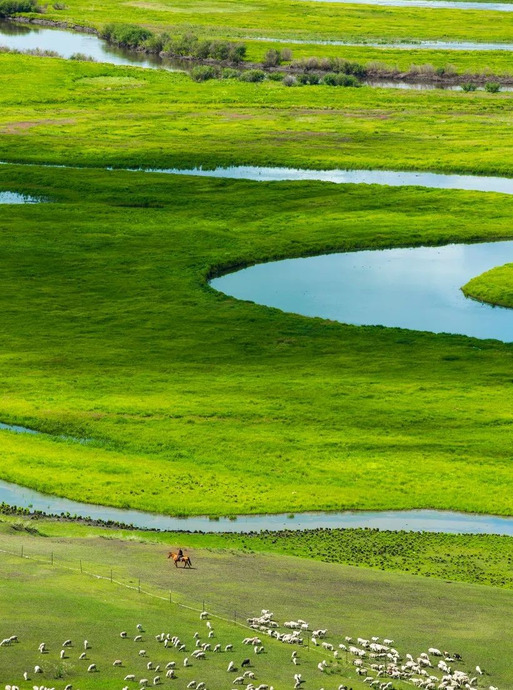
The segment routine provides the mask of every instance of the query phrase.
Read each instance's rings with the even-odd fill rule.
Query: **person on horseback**
[[[184,556],[182,548],[179,548],[178,553],[178,562],[181,562],[183,560],[183,556]]]

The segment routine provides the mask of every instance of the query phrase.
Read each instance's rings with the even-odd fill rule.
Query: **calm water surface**
[[[27,195],[20,194],[14,192],[0,191],[0,204],[32,204],[40,202],[40,200]]]
[[[482,339],[494,339],[513,342],[513,310],[492,307],[464,297],[460,288],[473,277],[498,265],[513,261],[513,241],[489,243],[448,245],[443,247],[427,247],[354,252],[280,261],[257,265],[213,280],[211,284],[215,289],[237,298],[308,316],[315,316],[357,325],[378,325],[438,333],[462,334]]]
[[[332,2],[350,4],[359,4],[381,6],[440,9],[450,9],[496,11],[507,12],[513,11],[513,4],[492,2],[459,1],[443,0],[315,0],[319,2]]]
[[[172,71],[183,71],[184,67],[179,61],[165,60],[156,55],[149,55],[115,47],[93,34],[81,33],[68,30],[32,25],[19,24],[14,22],[0,21],[0,45],[21,51],[38,49],[55,51],[64,58],[68,58],[75,53],[81,53],[93,57],[96,61],[119,65],[128,65],[149,68],[162,68]]]

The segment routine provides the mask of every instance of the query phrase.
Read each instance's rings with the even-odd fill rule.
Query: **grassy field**
[[[393,532],[365,529],[343,529],[289,530],[243,534],[227,533],[150,532],[85,525],[80,523],[3,515],[1,532],[11,536],[13,530],[34,532],[44,537],[81,539],[98,538],[145,542],[153,544],[169,545],[177,543],[186,548],[218,550],[229,553],[233,552],[289,555],[333,563],[405,573],[454,581],[513,589],[513,538],[482,534],[469,535],[426,533]],[[9,549],[8,541],[3,545]]]
[[[465,295],[477,300],[504,307],[513,307],[513,264],[506,264],[506,265],[494,268],[470,280],[462,289]]]
[[[24,690],[32,687],[36,681],[59,687],[71,683],[87,690],[100,687],[108,690],[121,688],[126,674],[135,674],[137,686],[140,678],[148,678],[151,686],[154,676],[161,676],[163,685],[183,690],[191,680],[205,681],[212,690],[226,688],[230,680],[241,674],[240,662],[251,654],[251,670],[259,681],[271,684],[278,690],[290,687],[294,672],[301,671],[305,680],[312,684],[322,678],[325,688],[332,690],[345,680],[356,690],[365,687],[345,661],[334,662],[330,673],[321,675],[316,667],[323,656],[315,650],[300,652],[301,668],[294,667],[290,660],[291,647],[265,638],[266,653],[256,656],[241,640],[251,632],[231,622],[213,618],[214,638],[207,639],[208,628],[199,619],[199,612],[118,585],[56,566],[2,554],[0,561],[2,621],[0,627],[1,636],[19,635],[19,643],[1,649],[0,657],[0,682],[15,683]],[[206,660],[195,660],[190,655],[195,648],[193,635],[198,630],[203,641],[222,645],[233,644],[233,651],[207,654]],[[187,648],[184,653],[154,640],[161,631],[177,635]],[[172,660],[176,665],[176,680],[165,679],[165,665]],[[62,644],[68,638],[73,642],[64,659],[60,659]],[[86,659],[79,661],[84,639],[89,642]],[[138,623],[143,624],[142,641],[134,642]],[[228,664],[233,659],[239,672],[227,674]],[[38,647],[43,640],[49,649],[46,654],[38,653]],[[87,669],[92,662],[96,664],[97,672],[88,674]],[[43,673],[34,674],[35,664],[42,666]],[[23,682],[23,671],[29,671],[29,681]],[[128,639],[120,639],[122,629],[128,632]],[[112,666],[115,659],[122,660],[122,667]],[[138,656],[141,649],[147,651],[144,657]],[[152,662],[153,669],[147,669],[148,660]],[[158,663],[161,667],[160,673],[154,669]],[[184,668],[185,657],[191,661]]]
[[[249,84],[230,80],[197,84],[184,75],[16,55],[0,55],[0,160],[61,163],[98,166],[172,166],[245,164],[278,165],[321,168],[328,167],[413,169],[513,175],[513,105],[508,93],[402,92],[391,89],[322,87],[287,88],[278,83]]]
[[[2,208],[1,250],[2,352],[0,419],[91,442],[85,443],[2,432],[1,478],[81,500],[180,514],[296,511],[310,509],[432,507],[502,513],[513,513],[512,497],[510,388],[511,347],[501,343],[377,328],[359,328],[291,315],[230,299],[207,288],[204,279],[214,269],[280,257],[354,248],[499,239],[509,235],[513,198],[501,195],[314,183],[257,183],[123,172],[0,166],[0,186],[53,198],[53,203]]]
[[[1,635],[19,634],[21,644],[0,653],[0,680],[12,682],[12,671],[21,672],[37,655],[37,647],[44,639],[50,646],[48,661],[54,662],[63,640],[70,637],[78,644],[86,637],[93,645],[88,655],[92,662],[97,661],[101,673],[91,679],[69,675],[66,682],[80,681],[80,687],[97,687],[98,679],[109,688],[120,687],[106,682],[114,677],[113,658],[125,660],[126,672],[138,661],[126,651],[118,632],[123,629],[135,632],[135,624],[140,621],[150,633],[172,630],[191,644],[193,631],[202,629],[197,615],[168,602],[169,590],[174,602],[187,603],[201,609],[204,600],[207,610],[237,621],[258,613],[263,607],[272,609],[278,621],[303,618],[314,628],[328,628],[328,641],[337,644],[345,635],[393,637],[396,649],[416,655],[433,645],[462,653],[467,670],[479,664],[487,671],[478,686],[510,688],[512,643],[502,632],[513,616],[513,593],[482,586],[449,583],[412,576],[377,572],[285,556],[235,553],[199,548],[190,551],[195,569],[187,571],[170,566],[163,546],[115,540],[44,538],[26,533],[6,534],[0,531],[0,548],[21,553],[22,545],[27,559],[1,554],[0,567],[3,585],[0,589],[2,612]],[[264,642],[268,653],[254,661],[259,681],[272,682],[277,690],[290,687],[293,672],[301,671],[311,687],[336,688],[345,675],[320,675],[315,666],[328,653],[315,650],[301,652],[301,669],[295,669],[290,662],[291,647]],[[234,655],[237,662],[246,655],[240,641],[247,633],[215,619],[213,623],[219,643],[235,643]],[[226,687],[228,655],[223,654],[219,662],[213,653],[206,664],[215,669],[208,678],[210,688]],[[158,645],[146,634],[143,645],[152,660],[162,663],[176,655],[153,651]],[[156,601],[108,581],[112,567],[114,580],[133,587],[147,591],[165,599]],[[198,678],[198,663],[186,672],[177,671],[179,690],[185,687],[184,679]],[[84,570],[108,578],[100,582],[78,572],[80,561]],[[366,687],[349,676],[352,688]],[[76,568],[75,572],[65,571],[62,566]],[[52,551],[55,565],[49,565]],[[125,643],[132,650],[132,640]]]
[[[512,13],[503,13],[454,9],[434,10],[423,8],[401,8],[287,0],[277,4],[271,0],[188,0],[145,2],[107,0],[99,5],[80,0],[69,0],[64,9],[56,10],[47,5],[45,18],[100,28],[111,21],[135,23],[158,31],[183,32],[192,30],[201,34],[237,38],[263,37],[328,40],[333,39],[363,42],[368,41],[455,40],[490,41],[511,42],[513,19]]]

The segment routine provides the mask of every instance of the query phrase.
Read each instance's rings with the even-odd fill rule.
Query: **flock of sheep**
[[[432,647],[416,656],[407,653],[403,655],[395,648],[393,639],[374,637],[370,639],[345,637],[343,642],[336,644],[327,640],[328,630],[322,629],[312,630],[305,620],[287,621],[280,625],[269,610],[262,610],[261,615],[248,619],[248,625],[259,634],[246,637],[241,642],[254,652],[237,664],[232,658],[227,664],[227,690],[274,690],[272,685],[258,682],[254,662],[266,650],[261,638],[264,634],[285,644],[296,645],[289,658],[292,665],[290,687],[296,690],[305,690],[312,686],[295,667],[302,666],[306,642],[310,648],[315,647],[327,657],[317,663],[317,671],[326,676],[342,670],[341,660],[351,664],[362,682],[377,690],[394,690],[396,682],[404,682],[424,690],[478,690],[480,680],[486,674],[476,665],[474,674],[462,671],[462,657]],[[119,638],[133,642],[126,646],[124,656],[131,660],[126,663],[121,658],[112,660],[112,666],[122,669],[124,686],[121,690],[135,690],[159,685],[179,678],[182,669],[198,665],[198,679],[190,680],[186,686],[187,690],[207,690],[208,667],[202,664],[212,654],[233,654],[233,644],[222,645],[214,641],[215,633],[207,612],[202,612],[199,619],[206,624],[203,635],[196,631],[190,644],[169,633],[158,633],[154,639],[165,649],[172,649],[182,654],[179,661],[157,662],[150,660],[147,650],[142,647],[145,638],[142,624],[138,624],[132,636],[126,631],[120,631]],[[73,658],[84,663],[83,670],[92,675],[100,672],[99,664],[90,659],[92,647],[88,640],[82,641],[79,652],[69,638],[63,642],[58,654],[60,660]],[[36,679],[44,673],[45,657],[51,653],[45,641],[38,646],[38,663],[23,672],[23,680],[35,682],[32,690],[57,690],[38,683]],[[0,648],[18,644],[18,637],[14,635],[0,642]],[[6,684],[4,690],[20,690],[17,684]],[[134,672],[143,662],[146,673]],[[62,690],[77,690],[70,683]],[[347,685],[339,685],[337,690],[348,690]],[[499,690],[495,686],[489,685],[487,690]]]

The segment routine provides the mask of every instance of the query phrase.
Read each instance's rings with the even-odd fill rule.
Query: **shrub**
[[[245,82],[259,82],[263,81],[265,77],[265,73],[261,70],[255,69],[251,69],[241,73],[239,79]]]
[[[470,82],[468,82],[461,85],[464,92],[472,92],[476,91],[477,87],[474,83]]]
[[[268,74],[268,79],[272,80],[273,81],[283,81],[285,77],[285,74],[281,72],[272,72]]]
[[[326,73],[322,79],[322,84],[330,86],[336,86],[337,84],[337,74],[333,73]]]
[[[353,75],[343,74],[339,74],[336,78],[336,86],[353,87],[360,87],[361,85],[360,81]]]
[[[229,58],[232,62],[237,64],[243,61],[246,55],[246,46],[243,44],[230,44]]]
[[[0,0],[0,18],[11,16],[18,13],[41,12],[41,10],[38,6],[35,0]]]
[[[151,38],[153,34],[148,30],[136,25],[112,23],[105,26],[100,36],[108,41],[124,47],[133,48],[139,47]]]
[[[150,38],[146,40],[144,44],[144,48],[149,52],[154,53],[159,53],[163,50],[165,43],[169,41],[169,37],[165,34],[158,34],[160,35],[153,34]]]
[[[163,51],[177,57],[191,56],[195,56],[198,44],[198,38],[192,34],[185,34],[185,35],[172,38],[165,44]]]
[[[281,57],[282,61],[286,62],[290,62],[292,59],[292,50],[288,48],[285,48],[281,50]]]
[[[64,3],[60,2],[55,2],[52,6],[54,10],[66,10],[68,7]]]
[[[211,42],[208,40],[202,40],[197,43],[195,47],[194,57],[201,59],[205,59],[209,58],[211,50]]]
[[[237,69],[231,68],[225,68],[222,70],[221,77],[224,79],[237,79],[239,76],[239,72]]]
[[[78,52],[72,54],[69,59],[72,60],[80,61],[95,62],[95,58],[91,56],[87,55],[83,53]]]
[[[485,90],[489,93],[497,93],[500,91],[501,87],[500,83],[494,82],[487,82],[485,85]]]
[[[297,79],[292,75],[289,74],[285,75],[282,82],[285,86],[289,87],[297,85]]]
[[[219,78],[220,74],[219,70],[217,67],[209,65],[208,66],[200,65],[194,67],[191,72],[191,77],[194,81],[198,82],[202,82],[213,79]]]
[[[264,58],[263,65],[266,67],[271,67],[280,66],[282,59],[280,51],[275,49],[271,49],[266,52]]]

